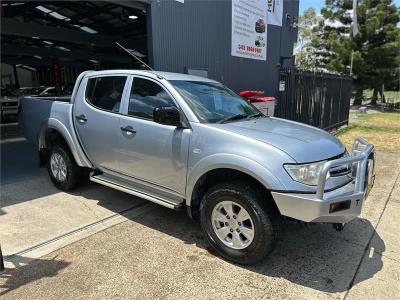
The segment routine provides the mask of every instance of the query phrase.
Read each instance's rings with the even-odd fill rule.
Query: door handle
[[[81,114],[82,115],[76,116],[77,121],[79,122],[77,123],[84,124],[87,122],[87,119],[85,115]]]
[[[120,127],[121,131],[125,132],[128,135],[136,134],[136,131],[132,128],[134,127],[128,126],[124,127]]]

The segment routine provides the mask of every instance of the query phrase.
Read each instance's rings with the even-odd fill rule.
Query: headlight
[[[285,169],[291,177],[292,179],[298,182],[309,185],[317,185],[318,183],[318,176],[320,173],[326,161],[325,161],[320,162],[307,164],[285,164],[284,167]],[[327,174],[327,179],[330,177],[329,172]]]

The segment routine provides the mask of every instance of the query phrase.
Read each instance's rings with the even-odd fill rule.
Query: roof
[[[121,73],[125,74],[138,75],[147,75],[151,74],[156,76],[160,76],[166,79],[167,80],[179,80],[194,81],[211,82],[218,83],[217,81],[207,78],[199,76],[192,75],[179,73],[167,72],[158,71],[144,70],[140,70],[114,69],[110,69],[112,70],[93,71],[88,74],[89,76],[98,75],[108,75]]]
[[[157,71],[144,71],[146,72],[150,72],[163,77],[168,80],[179,80],[194,81],[213,82],[217,83],[217,81],[204,77],[186,74],[180,73],[167,72]]]
[[[150,2],[146,0],[124,1],[120,0],[94,1],[2,1],[1,28],[1,58],[3,63],[18,64],[34,67],[53,67],[53,57],[58,59],[61,65],[77,67],[83,66],[86,68],[101,64],[102,68],[122,67],[133,62],[133,68],[139,68],[141,63],[134,61],[115,44],[116,41],[132,51],[144,61],[148,62],[147,43],[147,13]]]

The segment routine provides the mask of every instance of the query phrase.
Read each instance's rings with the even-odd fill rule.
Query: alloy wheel
[[[215,206],[212,212],[211,219],[213,229],[218,238],[227,246],[234,249],[243,249],[249,246],[253,240],[255,232],[253,222],[249,214],[243,206],[233,201],[222,201]]]

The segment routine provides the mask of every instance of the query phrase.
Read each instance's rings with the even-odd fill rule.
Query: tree
[[[352,38],[352,0],[326,0],[326,5],[321,11],[323,19],[319,21],[318,39],[312,45],[316,50],[316,66],[344,74],[349,74],[351,61],[353,55],[353,66],[352,73],[356,94],[355,104],[361,104],[363,89],[370,88],[374,90],[372,103],[376,103],[378,92],[384,101],[382,86],[386,83],[390,84],[399,79],[400,51],[400,30],[396,25],[400,21],[399,10],[391,0],[358,0],[358,6],[357,13],[359,32],[356,36]]]
[[[299,16],[298,27],[299,29],[298,34],[298,38],[295,49],[294,48],[295,56],[296,66],[302,69],[313,70],[317,68],[315,57],[316,53],[315,49],[313,46],[313,40],[318,39],[316,32],[321,17],[317,16],[315,8],[311,7],[303,11],[303,15]]]
[[[362,56],[364,63],[362,70],[358,72],[358,81],[363,83],[374,90],[372,103],[376,104],[378,93],[381,94],[382,102],[385,102],[383,91],[383,85],[391,83],[394,79],[399,79],[400,50],[400,28],[396,27],[399,20],[399,10],[392,2],[392,0],[369,0],[362,4],[362,9],[364,21],[361,30],[362,34],[354,38],[355,48],[361,49]]]

